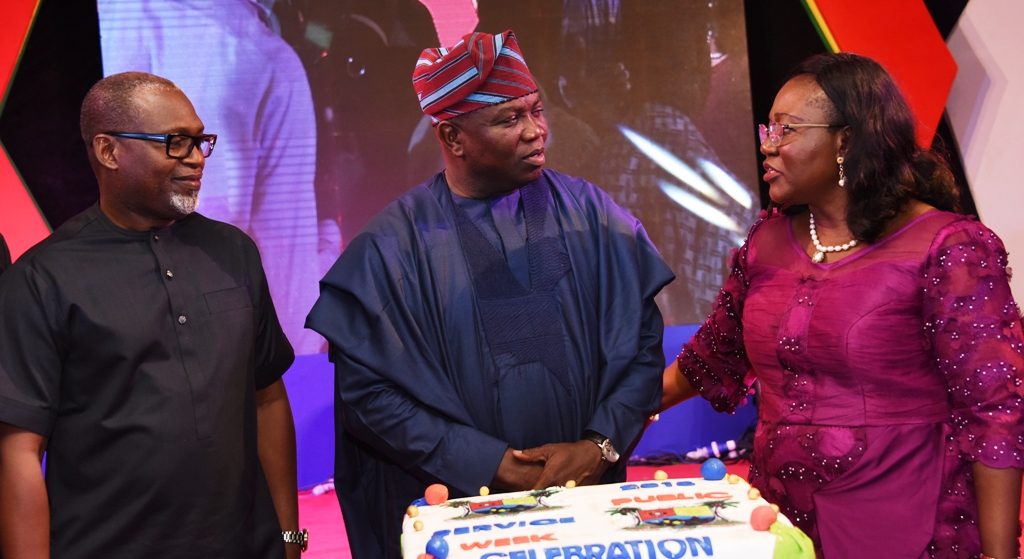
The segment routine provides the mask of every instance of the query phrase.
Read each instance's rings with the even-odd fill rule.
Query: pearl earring
[[[845,160],[843,156],[839,156],[835,159],[839,167],[839,175],[838,186],[841,188],[845,188],[846,184],[846,177],[844,168],[843,164]]]

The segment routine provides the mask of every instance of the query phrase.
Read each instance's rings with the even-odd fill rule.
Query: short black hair
[[[87,149],[91,149],[92,140],[95,135],[106,131],[121,130],[132,127],[138,118],[138,109],[134,101],[136,93],[143,89],[181,90],[172,82],[162,77],[143,72],[124,72],[109,76],[94,84],[87,93],[82,103],[80,117],[80,130]]]

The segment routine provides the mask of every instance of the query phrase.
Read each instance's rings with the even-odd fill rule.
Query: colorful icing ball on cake
[[[762,505],[757,507],[752,511],[750,521],[751,527],[757,531],[768,531],[778,518],[778,512],[770,506],[766,505]]]
[[[438,505],[448,500],[449,493],[447,487],[442,484],[431,484],[426,489],[424,495],[426,502],[430,505]]]
[[[701,475],[706,480],[712,481],[721,480],[725,477],[727,472],[725,464],[720,459],[714,458],[709,458],[701,465]]]
[[[437,559],[446,559],[449,553],[449,546],[447,542],[443,537],[435,535],[426,543],[426,552]]]
[[[668,473],[663,470],[658,469],[654,473],[654,479],[658,481],[663,481],[668,479]]]

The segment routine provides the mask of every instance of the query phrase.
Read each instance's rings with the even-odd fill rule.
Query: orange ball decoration
[[[767,531],[776,521],[779,515],[771,506],[763,505],[757,507],[752,511],[750,521],[751,527],[757,531]]]
[[[448,500],[449,492],[447,487],[442,484],[432,484],[426,488],[424,498],[429,505],[438,505]]]

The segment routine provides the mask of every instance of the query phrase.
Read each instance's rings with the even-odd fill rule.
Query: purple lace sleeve
[[[748,245],[762,219],[752,227],[745,244],[733,255],[730,272],[717,298],[712,311],[696,334],[683,348],[677,359],[680,370],[694,387],[719,412],[733,412],[746,398],[753,379],[743,342],[742,310],[749,282],[746,274]]]
[[[1000,239],[991,231],[976,221],[963,220],[948,225],[939,232],[931,248],[924,278],[924,302],[923,307],[926,331],[930,334],[938,366],[946,377],[952,410],[953,442],[968,460],[981,462],[992,467],[1024,467],[1024,339],[1022,335],[1020,311],[1012,297],[1008,281],[1007,254]]]

